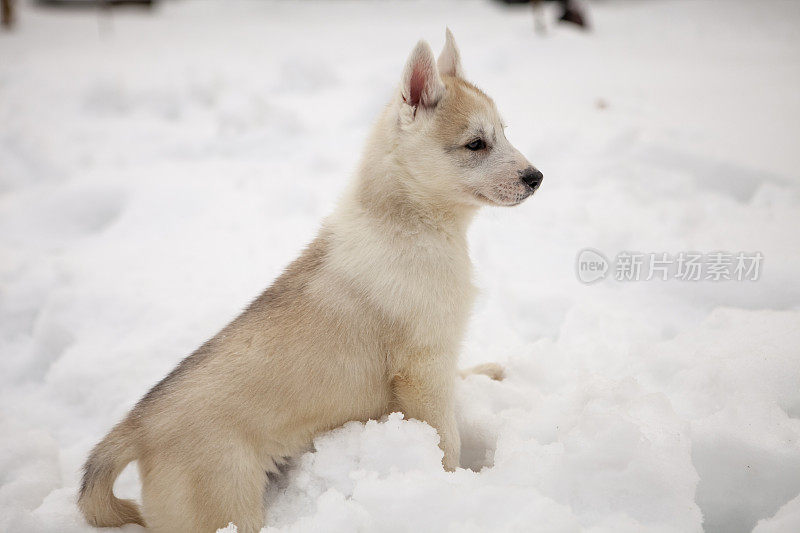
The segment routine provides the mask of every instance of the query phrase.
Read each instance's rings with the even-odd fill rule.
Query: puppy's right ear
[[[438,59],[438,68],[442,75],[448,76],[452,76],[464,79],[464,74],[460,58],[460,53],[452,33],[449,28],[446,28],[446,40],[445,45]]]
[[[407,60],[401,83],[401,92],[403,103],[413,109],[412,117],[416,115],[416,109],[429,109],[434,108],[445,93],[445,86],[439,74],[434,56],[430,46],[427,42],[420,40]]]

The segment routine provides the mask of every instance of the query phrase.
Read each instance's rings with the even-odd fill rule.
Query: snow
[[[316,439],[316,451],[297,458],[268,488],[267,532],[380,531],[794,532],[800,530],[800,243],[800,154],[796,147],[800,132],[800,5],[792,2],[655,1],[591,3],[592,34],[553,26],[546,36],[535,35],[529,7],[510,9],[489,2],[165,3],[153,10],[63,11],[20,5],[19,26],[0,41],[0,531],[26,532],[89,532],[74,506],[81,465],[89,450],[144,392],[263,289],[312,237],[356,165],[366,131],[396,84],[407,55],[421,36],[440,48],[448,24],[459,42],[467,75],[495,99],[509,126],[508,136],[546,176],[540,193],[515,210],[485,209],[469,234],[480,294],[463,352],[462,366],[497,360],[508,367],[503,383],[475,375],[460,383],[457,396],[463,470],[443,472],[435,430],[394,413],[385,420],[348,424]],[[579,283],[574,258],[587,246],[603,252],[760,251],[766,259],[758,282],[660,281]],[[119,496],[138,497],[138,476],[131,466],[116,483]]]

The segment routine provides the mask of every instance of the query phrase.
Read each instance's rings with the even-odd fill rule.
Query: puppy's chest
[[[468,312],[472,302],[474,289],[471,279],[471,264],[467,256],[453,253],[449,250],[434,250],[422,248],[411,252],[408,256],[398,258],[387,271],[393,278],[389,284],[394,292],[393,297],[421,321],[434,320],[438,317],[448,317],[452,320],[462,313]]]
[[[394,322],[401,324],[407,329],[415,344],[431,346],[453,345],[459,342],[471,309],[475,291],[472,281],[472,266],[465,247],[446,242],[424,242],[418,245],[406,246],[393,246],[377,242],[358,271],[358,282],[366,291],[371,301]]]

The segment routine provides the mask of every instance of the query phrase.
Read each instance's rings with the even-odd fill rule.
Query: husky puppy
[[[350,421],[376,419],[394,410],[428,423],[438,431],[445,470],[459,467],[460,442],[454,415],[453,394],[458,351],[474,296],[466,230],[478,207],[484,205],[517,206],[540,186],[542,175],[505,138],[501,119],[492,100],[464,78],[458,50],[450,30],[437,63],[427,42],[419,41],[406,63],[399,89],[372,129],[356,178],[309,247],[241,315],[177,366],[170,374],[152,388],[92,451],[86,463],[77,506],[94,527],[137,523],[159,532],[209,532],[235,522],[241,533],[257,532],[264,524],[263,498],[268,474],[282,461],[310,448],[314,436]],[[126,464],[137,459],[142,481],[143,513],[133,502],[114,497],[112,484]],[[490,363],[472,370],[499,379],[503,369]]]

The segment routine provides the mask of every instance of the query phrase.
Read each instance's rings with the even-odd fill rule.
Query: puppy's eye
[[[476,139],[465,145],[465,149],[466,148],[472,151],[477,151],[486,148],[486,146],[485,142],[481,139]]]

